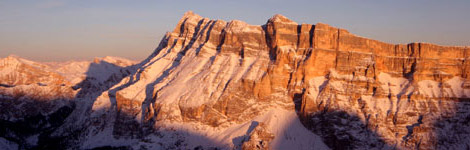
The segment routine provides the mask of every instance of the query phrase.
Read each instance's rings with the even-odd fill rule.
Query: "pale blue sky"
[[[273,14],[282,14],[299,23],[306,23],[313,24],[320,22],[347,29],[354,34],[391,43],[426,42],[447,45],[470,45],[470,0],[399,0],[389,1],[367,0],[352,0],[344,1],[334,0],[324,1],[302,0],[297,1],[263,0],[207,0],[193,1],[177,0],[169,1],[93,0],[49,0],[45,1],[35,0],[0,0],[0,57],[4,57],[10,54],[15,54],[30,59],[40,61],[61,61],[73,59],[78,60],[89,59],[110,55],[140,60],[146,57],[155,49],[164,33],[172,30],[184,12],[191,10],[204,17],[215,19],[231,20],[236,19],[259,25],[264,24]]]

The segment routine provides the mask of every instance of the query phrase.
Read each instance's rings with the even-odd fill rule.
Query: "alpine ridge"
[[[137,64],[125,66],[105,78],[96,81],[89,78],[77,84],[76,93],[72,99],[73,109],[60,124],[41,136],[47,139],[30,145],[42,148],[58,148],[49,142],[60,143],[59,148],[74,149],[113,148],[136,149],[465,149],[470,147],[470,79],[470,51],[468,47],[442,46],[426,43],[390,44],[357,36],[347,31],[324,24],[299,24],[281,15],[275,15],[263,25],[250,25],[242,21],[234,20],[229,22],[204,18],[190,11],[184,14],[173,31],[165,34],[157,48],[148,58]]]

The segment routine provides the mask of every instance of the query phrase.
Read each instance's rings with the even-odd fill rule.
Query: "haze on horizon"
[[[445,45],[470,46],[470,1],[466,0],[443,1],[433,0],[422,0],[408,1],[404,0],[390,1],[378,1],[368,0],[359,2],[355,1],[342,1],[336,0],[319,2],[303,0],[285,2],[280,0],[240,1],[215,1],[211,0],[199,1],[139,1],[140,3],[118,0],[93,1],[89,0],[77,1],[65,0],[27,1],[0,0],[0,58],[13,54],[32,60],[41,61],[90,60],[95,57],[116,56],[137,60],[141,60],[148,56],[156,48],[165,32],[172,30],[184,12],[191,10],[206,18],[228,20],[241,20],[251,24],[264,24],[273,14],[281,14],[299,23],[315,24],[319,22],[346,29],[357,35],[390,43],[424,42]]]

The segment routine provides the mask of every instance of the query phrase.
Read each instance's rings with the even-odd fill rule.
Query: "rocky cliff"
[[[142,62],[112,76],[100,87],[82,88],[83,93],[74,100],[77,106],[63,124],[51,134],[54,140],[69,144],[63,147],[84,149],[115,147],[141,149],[208,149],[212,148],[233,149],[422,149],[464,149],[470,147],[470,108],[470,65],[469,61],[470,51],[467,47],[440,46],[426,43],[390,44],[353,35],[346,30],[319,23],[315,25],[297,23],[281,15],[276,15],[269,19],[265,25],[258,26],[235,20],[228,22],[205,18],[188,11],[181,19],[174,30],[166,34],[155,52]]]
[[[431,149],[444,147],[451,148],[465,148],[469,136],[465,133],[457,138],[446,136],[448,132],[456,133],[465,132],[468,127],[468,105],[470,93],[469,64],[468,58],[470,51],[465,47],[440,46],[426,43],[413,43],[405,45],[394,45],[353,35],[346,30],[319,23],[315,25],[298,24],[281,15],[275,15],[263,26],[250,25],[238,20],[228,22],[204,18],[188,11],[177,25],[174,31],[166,34],[159,47],[141,71],[125,80],[115,93],[107,93],[111,99],[115,99],[118,113],[132,114],[129,118],[135,118],[137,124],[148,124],[148,126],[158,126],[164,122],[197,123],[219,128],[249,121],[273,109],[296,111],[304,126],[321,137],[330,148],[404,148]],[[125,126],[124,121],[117,121],[124,124],[116,126]]]

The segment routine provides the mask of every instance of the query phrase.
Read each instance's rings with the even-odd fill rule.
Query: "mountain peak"
[[[106,56],[104,57],[95,57],[93,61],[93,63],[98,64],[104,62],[109,63],[114,65],[123,67],[124,66],[129,66],[135,64],[136,62],[124,58],[112,56]]]
[[[193,13],[193,11],[189,11],[185,12],[181,19],[179,21],[175,29],[174,28],[174,32],[178,33],[182,31],[185,25],[186,24],[190,24],[197,25],[199,20],[200,20],[204,17],[202,17],[197,14]]]
[[[0,60],[8,62],[11,64],[12,63],[20,63],[22,62],[22,58],[16,55],[12,54],[10,55],[7,56],[7,57],[0,59]]]
[[[297,24],[297,23],[284,16],[280,14],[276,14],[267,21],[269,22],[281,22],[291,24]]]
[[[189,10],[190,11],[185,12],[183,16],[185,17],[186,16],[191,16],[196,15],[193,11]]]
[[[11,54],[6,57],[8,58],[21,58],[19,56],[12,54]]]
[[[202,18],[201,16],[197,14],[192,11],[188,11],[186,12],[185,12],[182,18],[181,19],[181,20],[185,20],[188,19],[193,18],[197,19]]]

